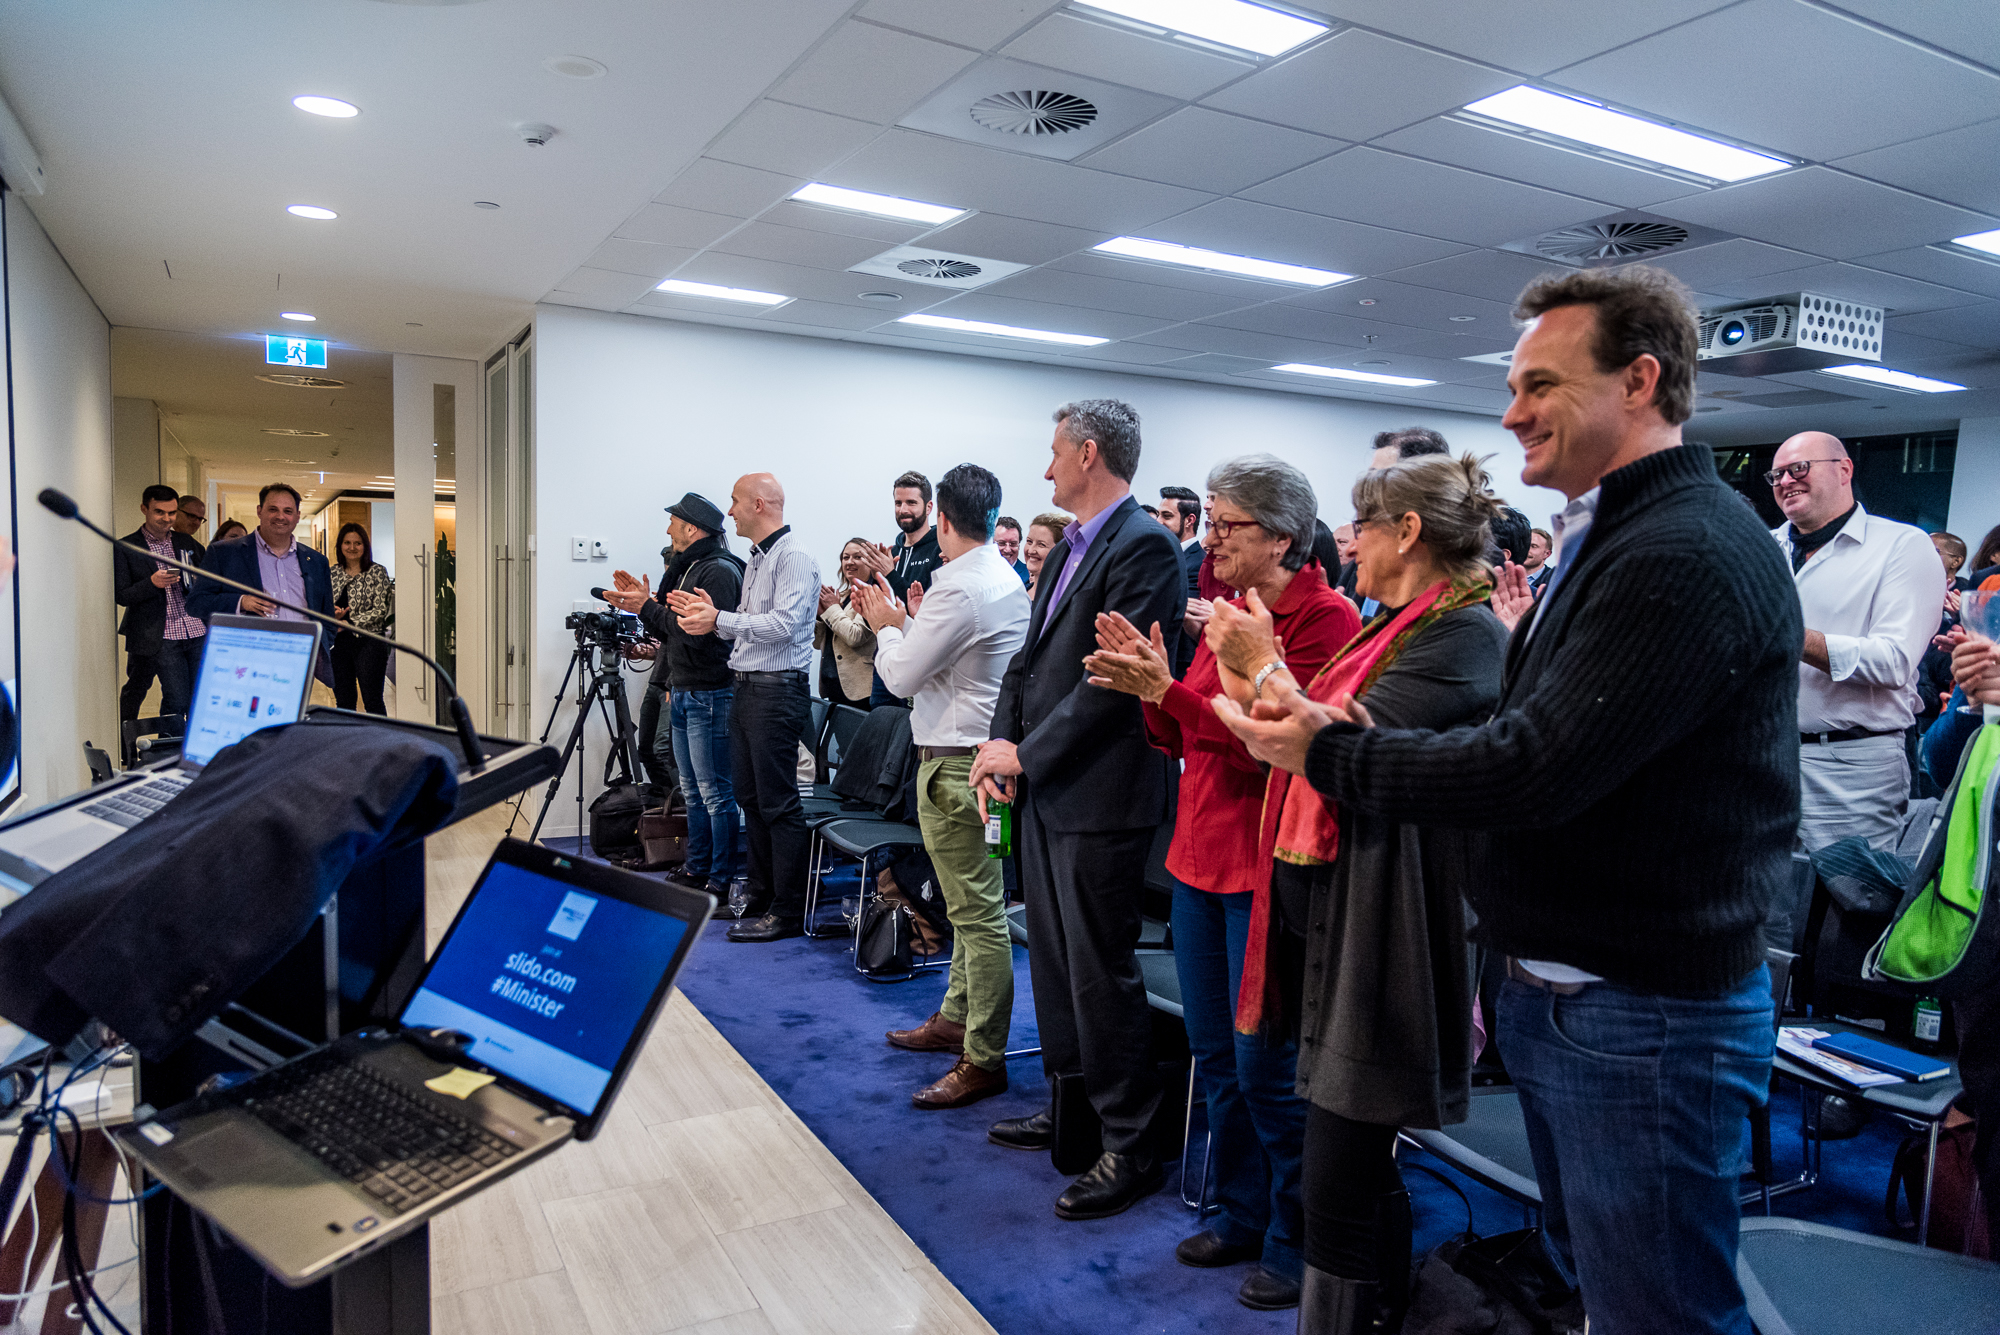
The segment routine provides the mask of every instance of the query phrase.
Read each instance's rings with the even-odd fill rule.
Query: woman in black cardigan
[[[1237,1027],[1299,1028],[1298,1087],[1309,1103],[1303,1170],[1306,1268],[1298,1328],[1302,1335],[1350,1335],[1397,1328],[1406,1309],[1411,1239],[1409,1200],[1392,1153],[1398,1128],[1445,1126],[1466,1119],[1471,1065],[1473,980],[1463,897],[1476,864],[1470,835],[1421,827],[1335,807],[1297,777],[1275,770],[1264,806],[1279,823],[1263,995],[1242,997]],[[1355,486],[1357,591],[1383,608],[1311,683],[1295,682],[1283,667],[1261,604],[1244,613],[1220,605],[1207,631],[1231,699],[1245,708],[1303,691],[1319,701],[1352,694],[1385,726],[1443,731],[1485,719],[1499,699],[1506,632],[1487,603],[1493,585],[1484,558],[1498,504],[1477,459],[1421,455],[1365,474]]]

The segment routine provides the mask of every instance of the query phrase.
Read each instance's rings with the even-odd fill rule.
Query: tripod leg
[[[553,729],[568,687],[583,651],[579,649],[573,651],[560,686],[552,704],[551,715],[539,738],[539,743],[545,745]],[[515,822],[519,819],[525,799],[525,790],[516,798],[506,834],[511,837]],[[544,813],[560,782],[561,766],[555,779],[543,804]],[[541,823],[539,817],[529,836],[529,842],[534,842]],[[562,763],[567,764],[567,750]]]
[[[597,682],[593,681],[590,691],[580,705],[575,722],[563,748],[555,777],[551,780],[540,811],[528,836],[528,841],[532,843],[538,840],[540,830],[556,797],[573,755],[578,753],[590,717],[598,688]],[[580,825],[579,834],[585,834]]]

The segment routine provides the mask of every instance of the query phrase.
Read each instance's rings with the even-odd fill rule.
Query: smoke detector
[[[1730,234],[1633,209],[1581,222],[1505,244],[1500,248],[1575,267],[1607,267],[1643,261],[1731,238]]]
[[[1172,99],[1065,72],[1000,57],[979,61],[943,86],[897,123],[903,127],[988,147],[1061,160],[1075,159],[1170,111],[1176,104]]]
[[[896,247],[852,267],[849,271],[892,278],[925,286],[964,290],[980,287],[1024,270],[1026,265],[905,245]]]
[[[1034,136],[1066,134],[1086,127],[1097,119],[1098,108],[1085,98],[1068,93],[1045,91],[1016,91],[990,95],[974,103],[970,109],[971,119],[985,128],[1005,133]]]

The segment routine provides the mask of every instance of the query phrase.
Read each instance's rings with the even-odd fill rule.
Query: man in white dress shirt
[[[1783,442],[1766,477],[1789,523],[1772,531],[1792,563],[1806,629],[1800,669],[1801,809],[1797,846],[1808,853],[1847,835],[1860,835],[1879,848],[1893,848],[1901,833],[1911,786],[1903,733],[1915,723],[1917,669],[1938,623],[1945,592],[1944,570],[1926,534],[1916,527],[1872,516],[1853,499],[1854,464],[1841,440],[1825,432],[1804,432]]]
[[[889,1043],[909,1050],[958,1052],[959,1060],[944,1077],[913,1094],[913,1105],[927,1109],[960,1108],[1008,1089],[1005,1065],[1014,983],[1001,863],[986,855],[985,821],[968,780],[976,748],[988,738],[1002,677],[1026,638],[1031,605],[1019,578],[990,541],[1001,501],[1001,484],[992,472],[968,462],[949,471],[937,486],[938,543],[945,563],[935,570],[919,614],[907,613],[885,584],[855,586],[855,603],[877,635],[875,670],[897,697],[912,699],[912,737],[919,749],[919,823],[941,885],[954,936],[949,986],[940,1009],[916,1028],[888,1033]]]

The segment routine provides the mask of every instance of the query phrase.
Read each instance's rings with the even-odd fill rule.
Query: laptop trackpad
[[[184,1138],[156,1154],[161,1168],[182,1178],[188,1188],[196,1191],[243,1186],[289,1186],[315,1184],[326,1180],[314,1164],[260,1126],[229,1122]]]
[[[50,872],[60,871],[124,833],[123,827],[72,811],[64,811],[28,823],[5,840],[6,850],[37,867]]]

